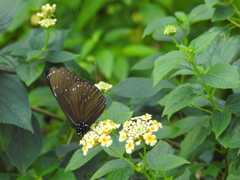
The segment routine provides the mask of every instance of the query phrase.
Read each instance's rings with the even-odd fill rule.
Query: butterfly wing
[[[106,105],[106,101],[96,86],[87,80],[81,79],[76,76],[63,67],[58,68],[52,67],[46,72],[46,76],[50,87],[54,95],[66,116],[76,127],[78,123],[83,122],[89,126],[97,120],[97,119],[102,113]]]

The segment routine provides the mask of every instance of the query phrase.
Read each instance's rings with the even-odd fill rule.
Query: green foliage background
[[[0,57],[0,179],[73,179],[96,179],[102,177],[106,179],[139,179],[143,178],[120,159],[116,159],[113,155],[103,148],[98,146],[90,151],[87,157],[83,157],[78,144],[79,138],[73,132],[55,99],[52,95],[45,79],[45,70],[52,66],[64,66],[82,78],[95,82],[103,80],[115,86],[105,96],[107,100],[107,111],[113,121],[118,122],[124,122],[132,116],[148,113],[152,114],[154,118],[163,124],[163,129],[157,133],[157,138],[167,142],[160,141],[154,148],[148,148],[147,160],[151,169],[163,171],[167,177],[158,174],[157,179],[196,179],[195,174],[205,179],[223,179],[234,180],[240,177],[239,166],[240,162],[238,154],[240,145],[239,122],[240,109],[239,78],[239,7],[240,2],[236,0],[228,1],[204,0],[182,1],[171,0],[167,1],[155,0],[81,0],[74,1],[58,0],[0,0],[0,42],[1,46]],[[37,25],[36,13],[40,11],[42,5],[47,3],[57,5],[56,15],[57,23],[51,31],[49,42],[47,49],[41,56],[37,56],[41,51],[46,39],[46,31]],[[170,36],[163,35],[164,27],[169,24],[175,24],[179,31],[174,37],[180,44],[176,45]],[[138,154],[142,151],[138,149],[132,155],[131,159],[136,163],[140,162]],[[124,145],[115,146],[121,152]],[[103,115],[98,119],[102,120],[107,118]],[[189,165],[183,165],[188,161]]]

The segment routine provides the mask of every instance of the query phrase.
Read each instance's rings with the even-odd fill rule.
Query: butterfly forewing
[[[64,68],[63,67],[59,68],[53,67],[47,71],[47,79],[50,87],[54,95],[61,107],[67,117],[76,127],[76,129],[78,125],[77,131],[81,131],[83,125],[85,129],[85,124],[90,127],[97,119],[102,113],[106,105],[106,101],[97,87],[89,81],[79,78]],[[77,133],[81,135],[85,133],[79,132]]]

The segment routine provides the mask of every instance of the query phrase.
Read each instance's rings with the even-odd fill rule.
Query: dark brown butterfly
[[[58,68],[56,67],[52,67],[46,71],[46,77],[53,94],[57,100],[63,111],[71,123],[76,127],[77,135],[82,136],[90,130],[90,126],[94,123],[103,112],[106,106],[106,101],[100,90],[92,83],[84,79],[81,79],[63,67]]]

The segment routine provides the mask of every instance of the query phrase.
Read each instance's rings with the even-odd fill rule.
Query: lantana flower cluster
[[[42,11],[39,13],[37,13],[37,17],[38,16],[42,18],[42,20],[38,22],[42,27],[48,28],[54,26],[56,23],[57,19],[53,18],[55,17],[54,14],[54,13],[56,9],[56,4],[54,4],[51,6],[48,4],[44,5],[43,5],[41,9]]]
[[[123,125],[123,129],[118,133],[120,133],[119,140],[121,142],[126,141],[126,146],[125,144],[126,152],[126,153],[131,154],[134,149],[135,146],[140,145],[141,141],[144,140],[147,145],[154,146],[157,142],[156,137],[153,133],[159,130],[159,128],[162,128],[162,124],[158,122],[155,120],[151,120],[152,116],[153,115],[147,114],[144,115],[135,117],[128,121],[126,121]]]
[[[94,147],[99,144],[104,147],[108,147],[112,144],[112,140],[110,135],[109,134],[115,129],[119,128],[120,126],[120,124],[113,123],[111,120],[104,120],[106,121],[101,121],[97,124],[94,124],[90,126],[91,130],[86,133],[80,142],[80,145],[83,145],[82,150],[83,151],[83,155],[86,156],[88,152],[88,150]]]
[[[94,85],[102,92],[106,92],[112,88],[112,85],[102,81],[101,81],[97,84]]]

